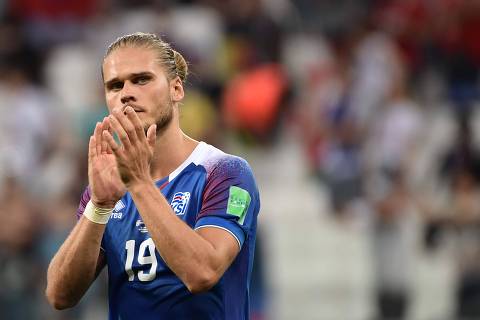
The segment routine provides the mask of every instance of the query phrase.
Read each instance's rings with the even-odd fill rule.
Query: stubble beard
[[[156,132],[157,136],[163,133],[168,127],[172,121],[173,117],[173,101],[169,98],[163,106],[158,106],[164,110],[156,121]],[[148,129],[149,125],[147,125],[144,129],[146,134]]]

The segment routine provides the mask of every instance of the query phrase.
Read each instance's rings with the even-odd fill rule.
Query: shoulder
[[[226,153],[215,147],[207,144],[205,144],[204,151],[204,156],[199,160],[197,164],[203,166],[207,173],[207,179],[209,180],[213,179],[233,177],[237,176],[238,177],[244,176],[246,178],[253,178],[253,172],[248,162],[244,159],[238,156]]]
[[[195,229],[207,227],[217,227],[225,229],[234,235],[238,242],[241,248],[245,239],[252,235],[256,229],[256,221],[260,206],[260,196],[251,167],[246,160],[240,157],[223,152],[216,148],[210,146],[209,156],[205,157],[199,164],[205,168],[207,175],[207,180],[203,193],[201,209],[197,216]]]
[[[207,173],[206,183],[203,196],[204,206],[209,207],[212,203],[214,207],[223,203],[225,208],[228,204],[229,199],[233,196],[239,195],[253,201],[254,204],[260,201],[260,197],[258,187],[256,183],[252,169],[246,160],[240,157],[223,152],[213,147],[215,150],[210,154],[213,156],[205,158],[202,164],[205,168]]]

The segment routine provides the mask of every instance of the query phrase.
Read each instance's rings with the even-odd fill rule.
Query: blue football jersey
[[[224,229],[236,239],[240,248],[238,255],[216,285],[209,291],[197,294],[191,294],[183,283],[168,267],[156,249],[153,241],[128,191],[118,202],[107,224],[102,243],[102,249],[105,255],[108,269],[109,289],[109,320],[152,319],[195,319],[242,320],[249,319],[249,286],[254,254],[258,213],[260,206],[259,193],[251,169],[246,161],[241,158],[227,154],[201,141],[186,161],[167,177],[157,181],[156,185],[171,205],[174,214],[193,229],[209,227]],[[82,214],[90,198],[90,191],[88,186],[79,204],[78,217]]]

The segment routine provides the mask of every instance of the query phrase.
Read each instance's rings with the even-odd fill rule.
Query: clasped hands
[[[146,134],[143,126],[137,114],[130,105],[122,110],[116,109],[109,116],[104,118],[102,122],[97,124],[89,143],[89,181],[92,191],[92,200],[99,206],[112,206],[121,198],[126,191],[136,183],[151,182],[150,165],[153,155],[156,138],[156,124],[150,125]],[[120,145],[113,137],[114,133],[119,137]]]

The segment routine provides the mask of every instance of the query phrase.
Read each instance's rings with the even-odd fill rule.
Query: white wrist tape
[[[106,224],[108,221],[110,216],[113,211],[114,208],[109,209],[96,207],[90,199],[85,209],[83,214],[86,218],[95,223],[100,224]]]

